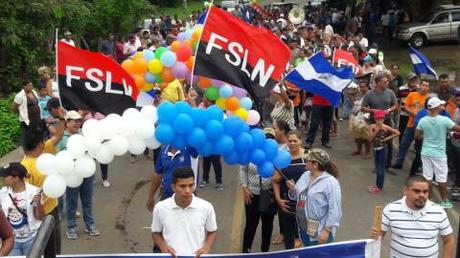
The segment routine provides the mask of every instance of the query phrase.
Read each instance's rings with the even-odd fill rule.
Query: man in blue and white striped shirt
[[[453,257],[454,253],[455,238],[446,213],[440,205],[428,200],[429,190],[429,182],[422,176],[417,175],[408,178],[405,183],[404,192],[405,196],[400,200],[387,204],[383,211],[382,218],[382,229],[371,228],[370,237],[377,239],[385,236],[386,232],[391,231],[391,243],[390,248],[391,257],[403,258],[416,257],[420,257],[433,258],[438,257],[439,249],[438,237],[440,234],[443,244],[442,258],[449,258]]]

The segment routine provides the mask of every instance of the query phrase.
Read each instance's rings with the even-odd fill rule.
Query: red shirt
[[[331,104],[327,99],[319,95],[315,94],[314,95],[312,99],[312,103],[313,105],[330,106]]]

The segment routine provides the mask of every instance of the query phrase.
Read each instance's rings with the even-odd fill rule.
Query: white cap
[[[279,17],[283,17],[284,19],[284,13],[281,13]]]
[[[428,109],[432,109],[441,106],[439,105],[444,105],[446,102],[442,100],[441,100],[437,97],[433,97],[429,99],[427,105]]]
[[[374,55],[377,54],[377,50],[375,48],[371,48],[370,50],[369,48],[368,54]]]
[[[76,120],[84,118],[76,111],[72,110],[73,111],[68,111],[65,116],[65,120]]]

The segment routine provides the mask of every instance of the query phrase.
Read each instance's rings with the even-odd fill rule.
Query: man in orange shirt
[[[408,150],[411,144],[414,139],[415,128],[414,127],[414,119],[417,112],[423,108],[425,104],[428,94],[430,90],[429,86],[429,82],[425,81],[421,81],[420,87],[418,91],[409,93],[405,99],[403,109],[409,114],[409,118],[407,123],[407,127],[403,134],[395,164],[394,163],[393,168],[400,169],[403,167],[404,160],[406,156]]]

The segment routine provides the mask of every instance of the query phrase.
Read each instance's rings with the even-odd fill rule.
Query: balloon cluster
[[[238,164],[242,165],[246,165],[250,162],[257,165],[259,173],[263,177],[271,177],[275,168],[284,168],[288,166],[291,160],[290,154],[285,150],[279,150],[277,142],[272,139],[266,139],[264,131],[260,129],[254,129],[250,130],[249,125],[237,116],[231,116],[224,119],[224,114],[221,108],[215,105],[211,106],[206,109],[193,108],[186,102],[181,101],[174,104],[167,102],[162,103],[158,108],[158,125],[155,131],[155,136],[157,140],[163,144],[171,145],[179,149],[190,146],[196,149],[201,156],[222,155],[226,163],[230,165]]]
[[[90,119],[83,124],[82,130],[82,134],[75,134],[69,137],[67,141],[67,149],[61,151],[55,155],[47,153],[40,155],[37,159],[37,169],[43,174],[48,175],[44,182],[43,187],[44,192],[47,196],[55,198],[62,196],[65,193],[66,187],[76,187],[80,186],[84,178],[91,177],[96,172],[96,165],[95,160],[103,164],[109,164],[114,158],[114,156],[121,156],[128,152],[135,155],[143,153],[146,148],[155,149],[161,145],[154,136],[155,130],[155,123],[157,120],[157,110],[155,106],[150,105],[142,108],[140,112],[136,109],[132,108],[125,110],[122,116],[115,114],[111,114],[101,120]]]
[[[184,32],[179,33],[176,40],[171,43],[168,47],[160,47],[154,51],[149,50],[136,53],[129,58],[122,62],[121,66],[133,77],[137,88],[141,91],[146,92],[150,91],[155,83],[159,84],[162,89],[175,79],[183,79],[190,78],[192,69],[194,62],[194,53],[197,47],[202,30],[202,26],[198,26],[193,29],[188,29]]]

